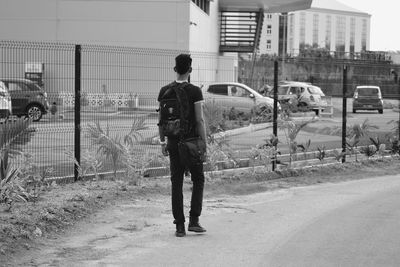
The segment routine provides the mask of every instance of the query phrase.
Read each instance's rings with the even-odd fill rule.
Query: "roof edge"
[[[349,11],[341,10],[331,9],[323,8],[313,7],[307,10],[308,11],[326,11],[330,13],[348,14],[355,15],[363,16],[367,17],[371,17],[372,15],[368,13],[364,12],[359,12]]]

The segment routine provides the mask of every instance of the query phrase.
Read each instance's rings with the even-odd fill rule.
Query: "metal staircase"
[[[230,11],[220,11],[220,52],[254,53],[258,48],[264,17],[264,13],[263,9],[258,11],[240,11],[236,12]]]

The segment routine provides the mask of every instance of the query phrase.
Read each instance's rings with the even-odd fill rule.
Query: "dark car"
[[[31,81],[26,79],[6,78],[0,78],[0,79],[5,85],[10,93],[12,105],[12,114],[18,116],[26,116],[32,118],[33,121],[39,121],[42,117],[42,116],[48,112],[49,106],[47,98],[47,93],[39,86],[35,83]]]
[[[377,110],[381,115],[383,112],[383,101],[381,92],[380,87],[376,86],[357,86],[354,93],[353,98],[353,113],[356,113],[357,110]]]

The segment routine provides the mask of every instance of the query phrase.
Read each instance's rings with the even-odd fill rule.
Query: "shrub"
[[[218,106],[214,100],[213,101],[209,101],[205,104],[204,109],[204,114],[206,122],[206,127],[207,135],[209,136],[215,133],[216,133],[220,132],[224,130],[225,120],[222,109]]]
[[[271,122],[273,119],[273,112],[270,107],[264,105],[262,106],[258,106],[254,107],[251,111],[251,122],[254,123],[258,123]]]
[[[6,120],[4,123],[0,124],[0,148],[3,148],[7,146],[12,143],[15,139],[24,134],[28,132],[28,127],[30,126],[31,120],[32,119],[24,118],[18,118],[20,119],[12,120]]]
[[[9,206],[10,210],[14,201],[23,201],[25,202],[29,200],[30,196],[29,194],[22,185],[22,181],[20,177],[21,172],[19,168],[14,167],[9,161],[9,150],[4,148],[1,152],[0,165],[0,204],[5,204]]]

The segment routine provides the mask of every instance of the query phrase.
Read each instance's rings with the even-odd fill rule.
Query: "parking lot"
[[[34,161],[40,166],[53,166],[57,175],[71,175],[73,170],[73,162],[66,156],[65,151],[74,151],[74,113],[70,112],[59,116],[45,115],[41,121],[31,124],[36,129],[30,140],[23,147],[24,151],[28,152],[34,157]],[[140,117],[145,117],[146,130],[141,131],[142,141],[138,143],[138,151],[154,154],[156,156],[161,155],[158,145],[152,144],[151,140],[158,135],[156,114],[152,108],[146,111],[124,112],[119,111],[109,112],[81,112],[81,149],[82,153],[92,147],[86,135],[87,126],[98,121],[104,130],[108,125],[111,136],[122,136],[128,132],[134,119]],[[332,102],[335,108],[333,117],[322,116],[298,134],[296,141],[301,145],[311,139],[310,151],[323,147],[327,148],[341,148],[341,136],[327,134],[327,129],[342,127],[342,115],[340,114],[342,99],[334,98]],[[379,129],[373,129],[372,137],[376,133],[388,132],[392,130],[395,124],[389,122],[398,120],[399,114],[395,109],[385,109],[383,114],[373,111],[360,111],[355,114],[351,113],[351,100],[348,100],[347,126],[360,123],[368,119],[370,125],[376,125]],[[260,130],[238,134],[229,137],[229,144],[231,149],[244,156],[254,147],[263,143],[272,135],[272,125]],[[278,130],[279,146],[282,151],[287,151],[285,130]],[[308,116],[295,118],[296,122],[309,120],[313,117]],[[397,101],[393,101],[394,107]]]

